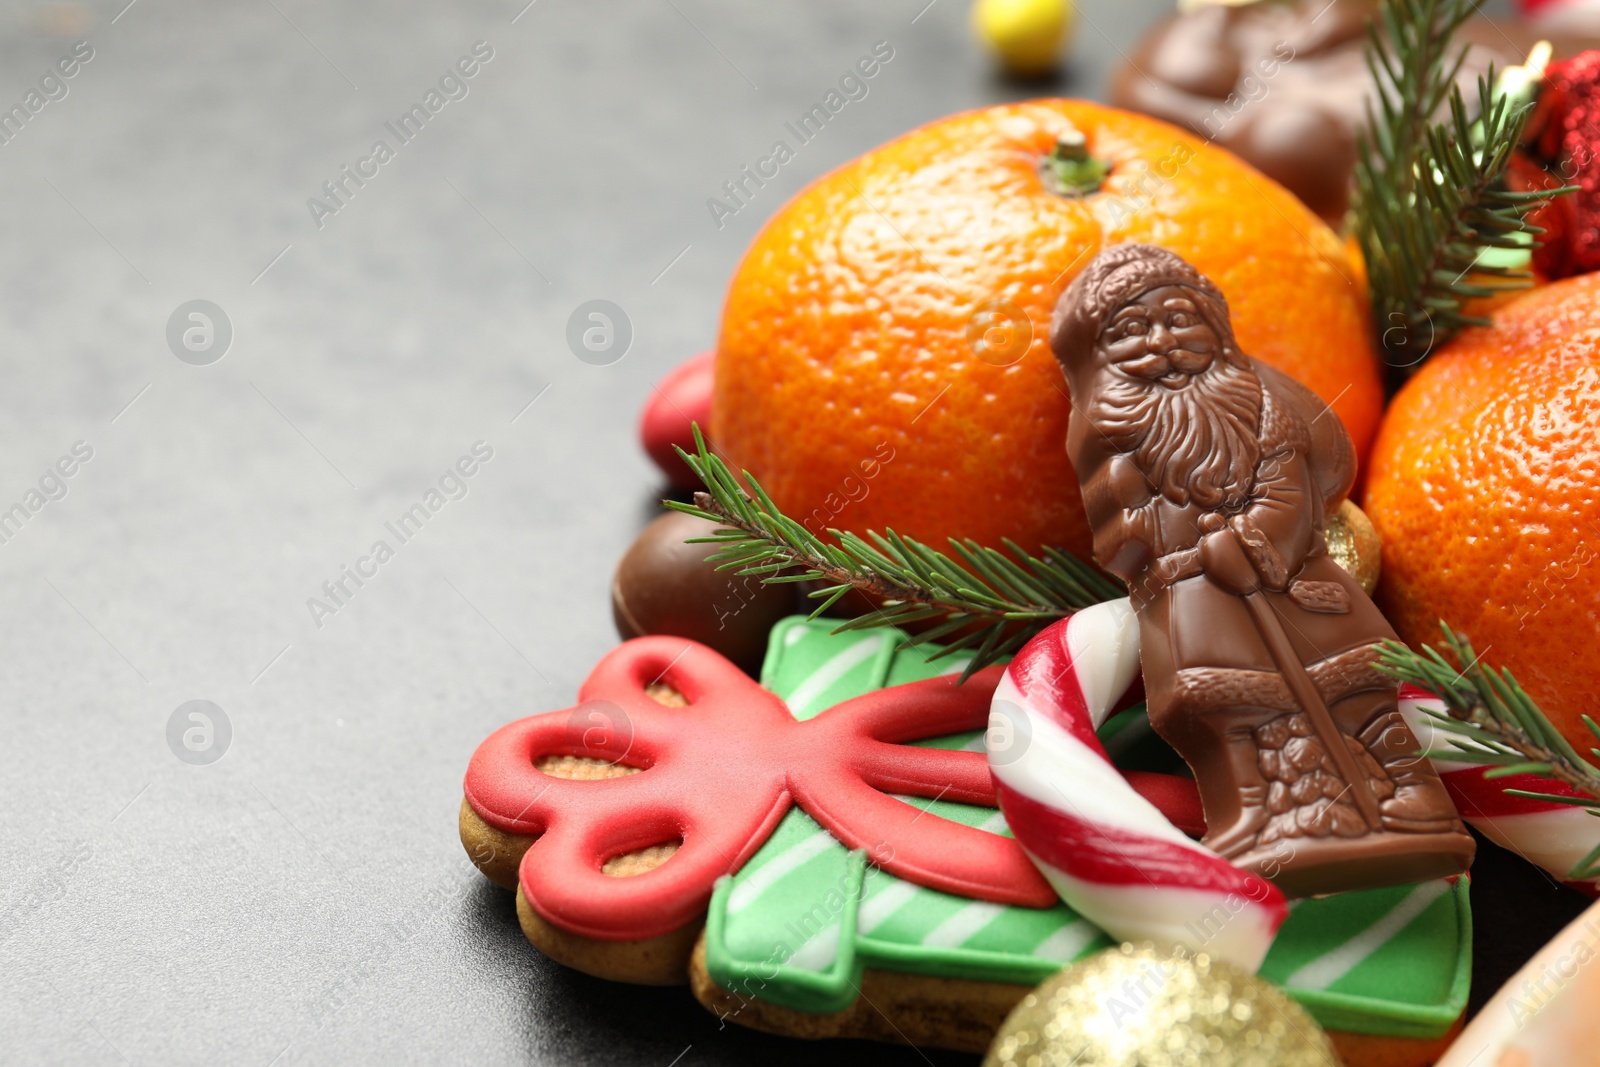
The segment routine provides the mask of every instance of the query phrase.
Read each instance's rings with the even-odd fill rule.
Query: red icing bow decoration
[[[984,753],[909,746],[906,742],[984,728],[1001,667],[985,669],[960,686],[949,676],[902,685],[852,698],[805,722],[795,720],[782,700],[705,645],[656,635],[629,641],[603,657],[580,689],[578,707],[517,720],[490,736],[473,755],[465,780],[466,799],[485,822],[510,833],[539,836],[520,862],[520,886],[530,905],[547,921],[581,936],[611,940],[649,939],[686,926],[706,909],[716,879],[738,871],[795,802],[849,849],[866,849],[876,865],[915,884],[996,903],[1047,908],[1057,896],[1013,840],[929,814],[889,793],[994,807],[994,790]],[[545,755],[586,756],[642,768],[639,774],[590,781],[555,778],[533,766]],[[608,877],[601,867],[611,857],[677,839],[683,844],[661,867],[633,877]],[[659,680],[685,696],[688,707],[667,707],[646,694],[646,685]]]

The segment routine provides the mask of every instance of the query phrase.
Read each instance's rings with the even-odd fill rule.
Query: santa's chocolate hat
[[[1051,348],[1070,377],[1075,366],[1087,365],[1086,355],[1093,349],[1110,313],[1149,290],[1168,285],[1181,285],[1195,290],[1201,295],[1200,312],[1229,348],[1233,347],[1226,299],[1216,285],[1179,256],[1158,246],[1131,243],[1113,246],[1099,253],[1066,289],[1057,305],[1051,328]]]

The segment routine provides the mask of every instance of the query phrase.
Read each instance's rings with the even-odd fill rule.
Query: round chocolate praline
[[[753,675],[758,673],[765,654],[768,634],[776,623],[795,609],[793,585],[764,586],[758,578],[715,569],[705,558],[717,550],[716,544],[685,544],[686,539],[706,536],[718,529],[717,524],[678,512],[667,512],[644,529],[620,561],[612,587],[613,616],[619,633],[625,640],[653,633],[680,636],[708,645]]]

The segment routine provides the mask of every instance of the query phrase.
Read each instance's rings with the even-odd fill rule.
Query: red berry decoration
[[[1512,187],[1553,188],[1567,184],[1578,186],[1574,195],[1553,199],[1529,220],[1547,230],[1534,254],[1534,267],[1547,278],[1558,278],[1600,270],[1600,157],[1600,50],[1590,50],[1565,60],[1552,62],[1545,71],[1546,84],[1529,130],[1528,153],[1545,174],[1530,173],[1532,168],[1512,164]]]

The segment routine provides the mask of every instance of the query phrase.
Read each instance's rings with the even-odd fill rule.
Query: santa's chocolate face
[[[1123,374],[1178,390],[1210,367],[1222,348],[1219,338],[1201,314],[1194,292],[1183,285],[1165,285],[1148,291],[1116,310],[1100,336],[1100,345],[1109,363]]]

